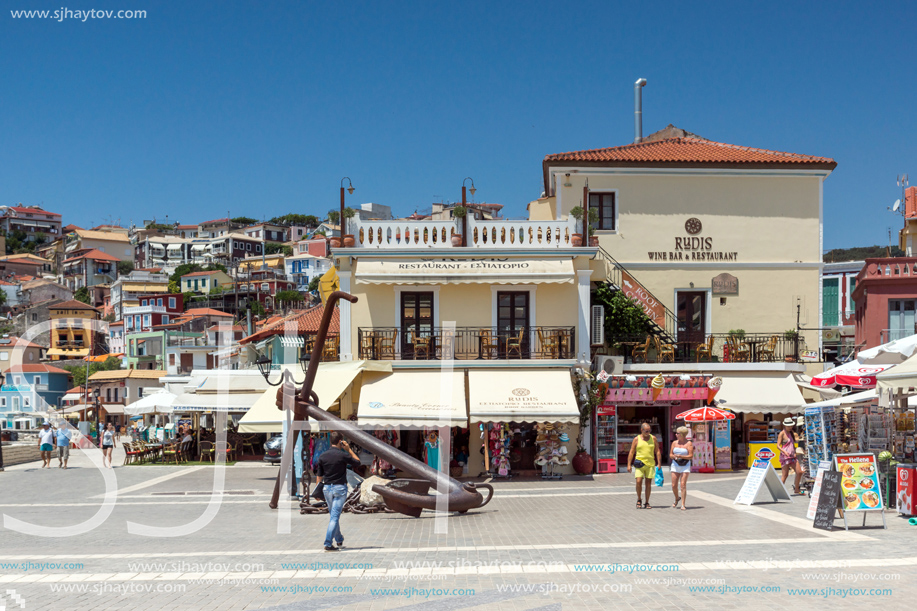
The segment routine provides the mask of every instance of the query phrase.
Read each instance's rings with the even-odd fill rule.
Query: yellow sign
[[[328,297],[335,291],[340,290],[340,283],[339,278],[334,267],[331,267],[319,280],[318,286],[321,299],[323,304],[327,302]]]
[[[777,470],[781,469],[779,458],[779,446],[774,442],[750,442],[748,452],[747,465],[750,469],[756,460],[766,460]]]

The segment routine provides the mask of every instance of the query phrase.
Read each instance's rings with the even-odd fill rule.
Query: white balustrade
[[[465,241],[467,248],[563,248],[572,246],[572,236],[576,231],[576,220],[572,218],[558,221],[502,220],[477,220],[469,216],[467,222],[468,234]],[[354,226],[355,248],[454,248],[450,238],[459,232],[459,220],[438,221],[417,220],[374,220],[366,221],[355,218],[349,221]]]

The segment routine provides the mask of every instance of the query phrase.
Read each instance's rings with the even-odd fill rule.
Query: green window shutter
[[[839,278],[823,278],[823,286],[822,290],[823,300],[823,311],[822,326],[827,327],[839,326]]]

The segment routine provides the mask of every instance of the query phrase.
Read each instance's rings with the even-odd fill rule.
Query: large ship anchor
[[[313,387],[334,308],[341,298],[353,303],[357,302],[357,297],[341,291],[335,291],[328,298],[316,337],[303,385],[297,390],[292,410],[294,423],[312,420],[330,423],[327,429],[339,431],[347,441],[351,441],[418,479],[397,479],[385,485],[374,484],[371,489],[382,497],[387,507],[396,512],[419,518],[423,509],[465,513],[469,510],[482,507],[490,501],[494,493],[493,487],[488,484],[463,483],[442,472],[387,444],[359,428],[355,423],[342,420],[318,407],[320,403],[319,397],[313,392]],[[269,506],[273,509],[277,508],[282,482],[288,475],[280,469]],[[284,392],[290,392],[290,384],[283,384],[277,393],[277,409],[284,409]],[[294,451],[300,433],[299,426],[294,425],[292,442],[285,445],[284,451]],[[485,489],[489,492],[486,499],[478,489]],[[430,494],[430,487],[435,488],[440,494]]]

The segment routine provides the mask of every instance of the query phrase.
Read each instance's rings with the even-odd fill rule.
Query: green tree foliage
[[[176,294],[181,292],[180,286],[179,282],[177,282],[170,280],[168,286],[168,292],[171,293]]]
[[[228,288],[224,286],[214,286],[209,290],[209,295],[217,296],[221,296]]]
[[[90,295],[87,287],[82,287],[73,293],[73,298],[76,300],[82,302],[86,304],[90,304]]]
[[[867,258],[876,258],[887,257],[890,249],[890,256],[895,257],[902,257],[907,254],[897,246],[892,246],[889,250],[887,247],[875,245],[875,246],[834,249],[824,254],[823,258],[823,262],[828,263],[836,262],[857,261]]]
[[[243,216],[231,218],[231,222],[234,223],[246,226],[254,225],[260,223],[257,219],[249,217]]]
[[[183,293],[183,299],[184,309],[186,310],[190,308],[194,297],[195,297],[195,293],[190,291]]]
[[[276,303],[292,303],[301,301],[305,298],[297,291],[293,290],[284,290],[276,293],[275,298]]]
[[[319,281],[320,277],[319,276],[315,276],[310,282],[308,289],[311,292],[317,291],[319,287]]]
[[[0,306],[4,305],[5,304],[7,300],[7,296],[6,291],[2,290],[0,290]]]
[[[191,263],[187,264],[183,264],[178,266],[175,271],[170,277],[170,282],[175,282],[180,285],[181,277],[188,274],[201,271],[208,271],[219,270],[225,273],[227,270],[225,266],[221,264],[212,264],[205,267],[195,263]]]
[[[605,336],[606,343],[613,343],[630,340],[646,335],[650,328],[650,321],[644,311],[643,307],[625,295],[622,291],[614,290],[608,283],[598,285],[594,296],[595,302],[605,306]]]
[[[286,215],[273,217],[269,222],[273,224],[288,226],[292,226],[317,227],[321,221],[316,216],[312,215],[295,214],[291,213]]]
[[[340,219],[340,213],[335,210],[330,210],[327,215],[328,221],[333,225],[337,225]]]
[[[264,307],[260,302],[256,300],[252,300],[250,303],[250,308],[253,316],[265,317],[266,311]]]
[[[121,363],[120,359],[116,357],[109,357],[104,362],[98,363],[90,363],[88,369],[90,378],[95,372],[102,371],[116,370],[120,369]],[[87,379],[86,374],[88,368],[84,365],[73,365],[63,367],[70,372],[73,377],[73,387],[85,385]]]
[[[117,264],[117,272],[119,276],[129,275],[134,269],[134,264],[130,261],[119,261]]]
[[[277,253],[283,254],[286,256],[293,256],[293,248],[288,245],[270,242],[266,242],[265,245],[265,255],[279,254]]]
[[[175,229],[174,225],[151,222],[145,226],[145,229],[155,231],[160,231],[164,232],[171,231]]]

